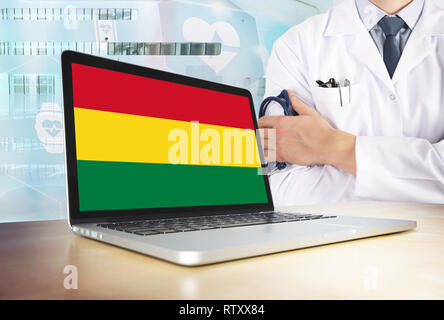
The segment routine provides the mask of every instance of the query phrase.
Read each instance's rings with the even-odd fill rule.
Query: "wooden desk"
[[[295,208],[307,212],[326,212],[336,214],[411,219],[417,220],[419,226],[415,231],[269,255],[201,267],[183,267],[105,244],[75,236],[70,231],[65,221],[50,221],[0,224],[0,298],[27,299],[196,299],[401,299],[444,299],[444,206],[374,202],[364,202]],[[66,290],[62,284],[66,275],[63,271],[66,265],[75,265],[78,269],[78,290]]]

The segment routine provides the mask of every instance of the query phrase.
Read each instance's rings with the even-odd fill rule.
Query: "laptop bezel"
[[[68,50],[63,52],[61,56],[64,112],[65,144],[65,152],[67,183],[67,204],[69,221],[71,225],[83,223],[163,218],[210,215],[265,211],[272,211],[274,207],[267,174],[263,175],[268,201],[268,203],[229,205],[153,208],[116,210],[79,211],[79,203],[76,148],[74,118],[72,71],[71,66],[74,63],[101,68],[141,76],[149,77],[166,81],[194,86],[201,88],[248,97],[255,130],[258,128],[251,94],[248,90],[195,78],[158,70],[128,63]],[[265,167],[263,154],[259,139],[257,139],[262,167]]]

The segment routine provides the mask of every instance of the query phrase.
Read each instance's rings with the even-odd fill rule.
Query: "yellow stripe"
[[[166,119],[139,116],[79,108],[74,108],[77,155],[78,160],[110,161],[123,162],[156,163],[189,164],[247,167],[260,167],[260,163],[254,130],[227,127]]]

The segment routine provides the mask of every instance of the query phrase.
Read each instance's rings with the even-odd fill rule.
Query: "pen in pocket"
[[[327,82],[324,83],[323,81],[319,80],[316,81],[319,87],[326,88],[338,88],[339,94],[339,99],[341,107],[344,105],[343,100],[341,88],[346,88],[348,87],[348,96],[349,104],[351,104],[351,83],[349,79],[345,79],[342,87],[340,82],[336,81],[334,78],[330,78]]]

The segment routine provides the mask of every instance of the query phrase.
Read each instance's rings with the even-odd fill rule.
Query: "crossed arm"
[[[330,199],[342,201],[337,186],[348,184],[349,178],[353,177],[349,192],[354,198],[393,201],[410,201],[428,203],[444,203],[444,140],[434,143],[422,138],[409,137],[363,136],[356,136],[334,128],[316,111],[308,83],[306,66],[299,58],[298,42],[291,42],[287,39],[277,40],[268,64],[266,96],[275,95],[284,88],[292,88],[291,99],[292,105],[299,117],[264,117],[259,120],[259,127],[264,129],[264,148],[266,158],[269,151],[276,151],[276,160],[299,165],[319,165],[302,170],[287,170],[271,178],[272,191],[287,204],[296,204]],[[268,144],[268,129],[276,129],[276,145],[272,146]],[[300,190],[304,190],[308,200],[301,200]]]
[[[272,116],[266,116],[261,118],[258,123],[259,127],[263,129],[264,154],[266,158],[271,151],[276,155],[276,160],[280,162],[284,162],[301,165],[332,165],[349,173],[356,176],[356,159],[355,152],[356,136],[333,128],[316,110],[310,107],[300,100],[295,94],[288,90],[293,108],[299,115],[298,117]],[[275,143],[271,143],[269,130],[276,130],[276,135]]]

